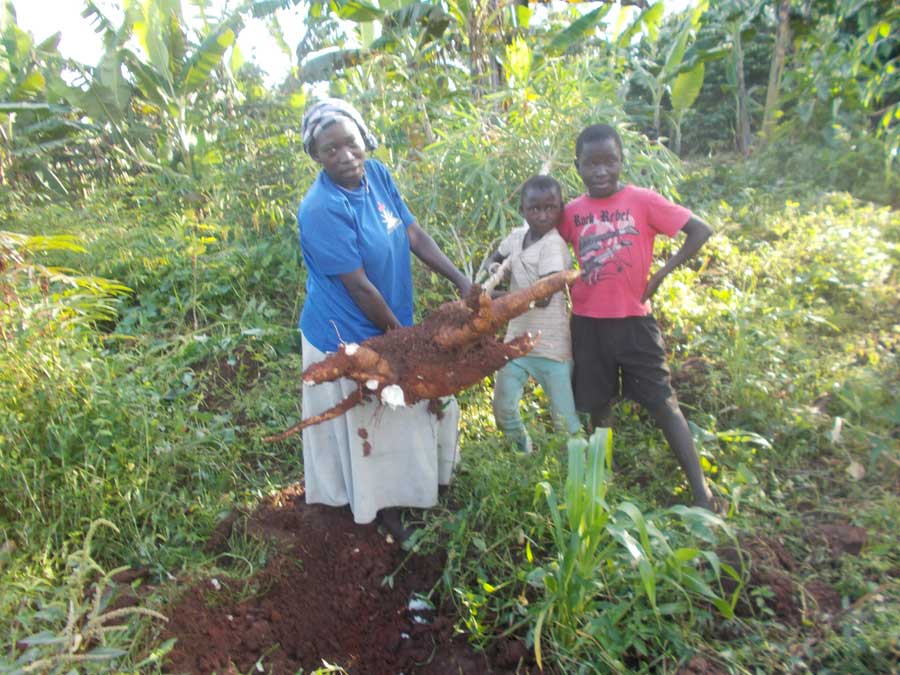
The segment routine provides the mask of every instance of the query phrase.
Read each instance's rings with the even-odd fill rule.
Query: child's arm
[[[571,258],[568,250],[568,246],[561,238],[556,240],[557,245],[554,245],[548,249],[546,254],[542,258],[540,265],[540,278],[552,275],[564,270],[571,269]],[[548,307],[555,294],[534,302],[534,306],[538,308],[543,308]],[[557,293],[565,293],[565,290],[559,290]]]
[[[485,265],[489,275],[488,279],[483,282],[483,286],[493,300],[506,295],[506,291],[498,291],[494,288],[508,275],[508,269],[504,271],[502,277],[494,278],[500,273],[501,267],[508,257],[498,249],[486,260]]]
[[[681,264],[694,257],[707,240],[712,235],[712,229],[707,223],[692,215],[681,231],[686,235],[686,240],[674,255],[672,255],[660,269],[650,277],[646,288],[640,302],[644,302],[653,296],[666,276]]]

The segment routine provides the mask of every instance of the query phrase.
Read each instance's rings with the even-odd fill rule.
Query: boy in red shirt
[[[573,246],[582,274],[571,288],[575,402],[578,410],[590,413],[592,426],[608,426],[610,407],[620,393],[636,401],[649,411],[664,434],[688,478],[696,505],[712,509],[711,493],[704,479],[690,431],[671,385],[664,344],[657,324],[650,312],[649,299],[671,271],[695,255],[712,233],[711,228],[687,209],[669,201],[652,190],[618,183],[624,152],[619,134],[609,125],[593,125],[585,128],[577,138],[575,166],[588,192],[566,204],[558,233]],[[654,238],[660,233],[673,238],[679,231],[687,235],[683,245],[650,277]]]

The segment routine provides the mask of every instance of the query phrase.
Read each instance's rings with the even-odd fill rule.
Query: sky
[[[58,32],[62,33],[59,48],[62,55],[88,65],[97,65],[102,53],[102,41],[88,20],[80,15],[84,8],[82,0],[13,0],[18,25],[32,34],[38,43]],[[250,19],[238,36],[238,45],[245,59],[256,63],[267,73],[269,82],[274,83],[282,81],[291,68],[291,59],[278,48],[262,20]],[[300,7],[277,11],[277,16],[289,45],[296,45],[302,37],[304,30]],[[116,24],[121,19],[120,2],[113,0],[95,0],[95,4]],[[234,7],[239,4],[234,0],[211,0],[211,7]],[[186,14],[193,8],[189,2],[182,2],[183,10]],[[212,15],[217,16],[220,12],[213,10]]]
[[[102,52],[101,38],[94,31],[89,21],[81,16],[84,6],[82,0],[13,0],[19,26],[30,32],[38,43],[57,32],[61,32],[60,52],[67,57],[88,65],[97,65]],[[290,71],[291,59],[279,49],[261,20],[250,19],[238,37],[238,45],[245,59],[256,63],[267,75],[266,79],[269,84],[281,82]],[[294,46],[299,43],[304,31],[301,8],[292,8],[278,11],[277,16],[288,45]],[[120,3],[116,0],[94,0],[112,20],[117,21],[121,18],[117,9]],[[666,11],[676,10],[691,4],[691,0],[666,0]],[[238,0],[210,0],[211,7],[234,7],[238,5]],[[190,2],[183,2],[184,11],[188,12],[192,6]]]

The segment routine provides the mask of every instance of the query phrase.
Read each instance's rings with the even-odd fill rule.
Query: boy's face
[[[577,158],[575,164],[578,172],[591,198],[603,198],[611,196],[619,189],[618,182],[622,159],[620,150],[614,138],[606,138],[601,140],[587,141],[582,147],[581,153]]]
[[[562,201],[560,192],[553,188],[540,189],[530,188],[523,193],[521,206],[523,214],[535,238],[540,238],[559,224],[562,212]]]

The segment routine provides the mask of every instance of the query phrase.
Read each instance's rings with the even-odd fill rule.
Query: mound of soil
[[[165,612],[170,618],[164,638],[176,637],[178,642],[168,656],[167,673],[289,673],[313,671],[325,662],[343,667],[354,674],[428,673],[435,674],[529,672],[529,651],[504,644],[496,665],[470,648],[461,636],[455,636],[450,608],[424,607],[410,600],[427,596],[439,579],[444,564],[439,555],[408,555],[401,547],[386,540],[374,525],[356,526],[348,509],[305,504],[300,486],[278,493],[249,517],[227,519],[210,540],[208,547],[221,550],[227,543],[232,527],[245,527],[248,535],[273,540],[277,551],[265,568],[246,579],[208,578],[194,584]]]
[[[817,578],[801,584],[796,579],[800,565],[778,540],[764,536],[744,537],[740,542],[740,551],[730,547],[720,550],[719,556],[740,571],[742,561],[748,574],[747,587],[736,609],[738,614],[745,616],[755,615],[756,610],[751,603],[752,591],[756,589],[768,588],[768,593],[764,595],[765,603],[779,621],[785,624],[796,626],[805,621],[828,621],[836,617],[841,607],[841,595],[829,584]]]

